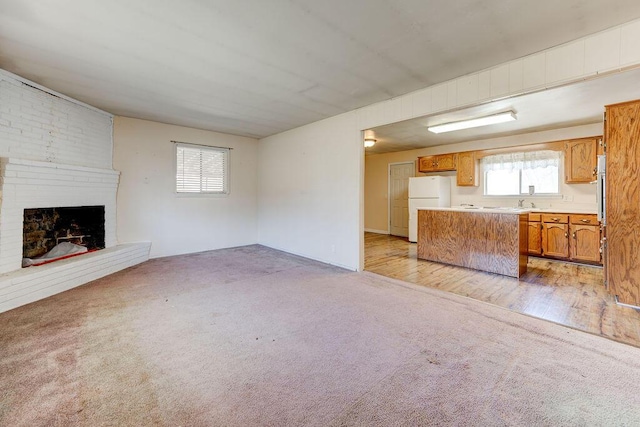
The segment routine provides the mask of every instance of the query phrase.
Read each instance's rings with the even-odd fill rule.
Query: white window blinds
[[[184,144],[176,144],[176,191],[179,193],[195,193],[228,194],[228,165],[229,149],[225,148],[220,148],[199,146]]]

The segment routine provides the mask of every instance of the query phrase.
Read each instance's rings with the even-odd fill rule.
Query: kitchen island
[[[513,209],[496,208],[492,209],[474,208],[420,208],[418,214],[417,257],[421,259],[455,265],[515,277],[519,277],[526,272],[528,259],[528,209]]]

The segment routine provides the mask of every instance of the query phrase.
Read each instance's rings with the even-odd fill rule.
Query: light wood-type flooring
[[[528,272],[520,279],[417,259],[416,254],[417,245],[409,243],[405,238],[365,232],[365,270],[389,277],[458,294],[500,306],[529,315],[640,347],[640,313],[634,309],[617,305],[613,297],[606,292],[603,283],[603,270],[599,267],[567,263],[529,256]]]

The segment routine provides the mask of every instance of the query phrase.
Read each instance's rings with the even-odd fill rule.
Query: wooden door
[[[410,163],[391,164],[390,167],[389,197],[390,203],[390,234],[397,236],[408,237],[409,210],[408,201],[408,178],[414,176],[415,164],[412,162]]]
[[[606,145],[606,223],[607,247],[606,260],[607,264],[606,275],[610,292],[618,296],[620,302],[640,307],[640,216],[640,100],[606,107],[605,137]]]
[[[570,258],[576,261],[597,262],[599,263],[601,258],[600,251],[600,229],[599,225],[589,225],[571,224],[570,227],[571,240],[570,249]]]
[[[418,168],[419,172],[431,172],[436,171],[436,156],[426,156],[422,157],[418,157]]]
[[[457,170],[457,186],[477,186],[476,157],[474,152],[465,152],[461,153],[458,153]]]
[[[456,159],[457,161],[457,154],[453,153],[453,154],[438,155],[436,159],[436,169],[439,171],[449,171],[456,170],[457,164]]]
[[[565,258],[569,258],[568,231],[568,225],[559,223],[543,223],[542,247],[544,255],[552,257]]]
[[[565,142],[565,183],[588,183],[594,181],[596,177],[597,145],[598,138],[582,138],[584,139],[572,140]]]
[[[542,223],[539,221],[530,221],[528,224],[528,253],[531,255],[542,255]]]

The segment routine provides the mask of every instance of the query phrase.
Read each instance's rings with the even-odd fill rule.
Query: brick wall
[[[112,119],[111,115],[38,88],[0,69],[0,157],[8,157],[100,168],[112,168]]]

